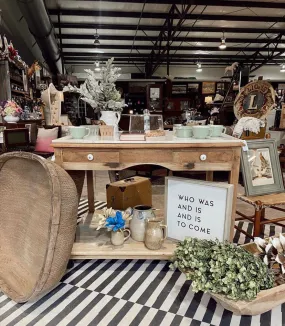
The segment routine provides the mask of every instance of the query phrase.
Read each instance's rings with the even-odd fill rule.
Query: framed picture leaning
[[[253,196],[264,195],[274,193],[279,193],[284,191],[283,179],[281,171],[277,148],[275,141],[270,139],[266,140],[247,141],[248,151],[242,152],[241,161],[241,165],[246,196]]]

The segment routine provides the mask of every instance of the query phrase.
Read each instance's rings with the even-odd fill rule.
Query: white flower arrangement
[[[105,67],[102,67],[100,73],[100,77],[101,78],[97,79],[97,72],[90,69],[85,70],[88,74],[87,78],[83,84],[79,88],[71,86],[70,84],[63,89],[64,92],[76,92],[81,94],[80,98],[84,101],[88,103],[97,111],[121,111],[125,105],[121,100],[121,96],[120,92],[116,88],[115,83],[120,75],[119,71],[122,69],[114,66],[113,63],[114,58],[110,58],[106,63]]]

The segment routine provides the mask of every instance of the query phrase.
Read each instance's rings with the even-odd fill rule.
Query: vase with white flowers
[[[121,94],[116,88],[115,83],[119,77],[121,68],[115,67],[113,63],[114,58],[110,58],[106,63],[105,66],[101,68],[98,79],[98,72],[94,70],[88,69],[84,70],[87,74],[87,78],[83,84],[78,88],[75,86],[71,86],[70,84],[63,89],[64,92],[76,92],[80,94],[80,98],[84,101],[88,103],[94,108],[95,112],[100,113],[101,117],[100,119],[104,121],[108,125],[113,125],[117,131],[118,129],[118,125],[121,115],[122,110],[125,105],[121,99]]]
[[[98,214],[98,221],[99,219],[97,230],[99,230],[103,227],[106,227],[108,231],[111,231],[111,243],[116,246],[123,245],[124,242],[129,239],[131,233],[130,230],[125,228],[127,221],[131,220],[132,216],[132,209],[130,208],[122,212],[120,211],[115,211],[111,208],[103,208],[102,214]],[[125,237],[125,232],[127,234]]]

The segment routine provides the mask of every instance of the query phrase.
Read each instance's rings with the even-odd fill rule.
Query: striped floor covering
[[[177,271],[169,271],[169,263],[164,261],[136,260],[103,260],[91,260],[75,261],[75,265],[65,275],[58,286],[50,293],[38,301],[24,304],[17,304],[8,299],[4,294],[0,293],[0,326],[48,325],[53,326],[77,325],[124,326],[199,326],[213,325],[228,326],[255,326],[259,325],[266,326],[278,326],[285,325],[285,304],[267,313],[257,316],[235,316],[230,312],[224,309],[219,305],[207,294],[199,293],[195,294],[191,291],[190,282],[185,280],[185,276]],[[266,226],[266,234],[271,235],[282,231],[282,227]],[[79,209],[79,216],[87,212],[87,200],[82,200]],[[244,243],[250,241],[237,231],[235,237],[235,242]],[[253,227],[250,223],[239,222],[239,226],[248,231]],[[97,208],[105,206],[103,202],[96,202]]]

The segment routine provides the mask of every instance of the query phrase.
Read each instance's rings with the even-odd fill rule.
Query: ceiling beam
[[[195,27],[187,26],[180,26],[178,30],[188,32],[190,31],[195,32],[216,32],[220,33],[223,32],[228,33],[226,32],[233,33],[251,33],[262,34],[260,33],[274,34],[283,33],[284,29],[277,28],[273,28],[269,30],[268,28],[249,28],[243,27],[245,28],[227,27],[213,27],[193,26]],[[61,23],[61,28],[74,29],[93,29],[95,32],[95,29],[119,30],[125,30],[129,31],[132,30],[136,30],[137,25],[131,24],[104,24],[98,23],[100,24],[88,23],[69,23],[63,22],[65,23]],[[137,30],[148,31],[160,31],[162,26],[149,24],[150,25],[139,25]],[[59,25],[57,22],[53,22],[54,27],[58,29]]]
[[[72,61],[68,61],[64,63],[68,65],[94,65],[94,62],[88,62]],[[220,64],[214,63],[203,63],[203,66],[225,67],[227,64],[232,63],[230,62],[228,63],[218,63]],[[197,67],[196,63],[186,62],[184,63],[180,61],[181,62],[175,62],[171,63],[175,66],[182,65],[187,65],[195,67]],[[128,63],[128,61],[122,62],[120,62],[116,60],[113,61],[118,65],[125,65],[129,67],[135,65],[132,63]],[[144,63],[142,62],[135,62],[137,61],[133,62],[140,66],[144,67]],[[164,66],[167,64],[165,63],[161,63],[162,66]]]
[[[245,1],[219,0],[188,0],[188,4],[197,5],[217,6],[232,7],[238,7],[245,8],[243,7],[261,8],[284,9],[285,9],[285,4],[282,0],[282,2],[262,1]],[[178,0],[148,0],[147,3],[154,4],[178,4]],[[107,0],[106,2],[133,3],[145,3],[145,0]],[[102,1],[100,0],[83,0],[86,1]]]
[[[144,12],[142,13],[139,11],[134,12],[130,11],[106,11],[88,10],[66,9],[49,9],[48,11],[50,15],[59,15],[57,14],[68,16],[78,16],[107,17],[114,17],[137,18],[162,19],[166,19],[169,13],[153,12]],[[186,14],[184,18],[189,19],[203,21],[203,20],[210,21],[216,21],[220,20],[229,21],[259,22],[285,22],[285,17],[259,16],[251,16],[229,15],[218,15],[202,14],[204,15],[196,14]],[[179,19],[179,14],[175,13],[172,16],[173,19]]]
[[[233,62],[237,61],[237,57],[225,57],[221,58],[214,58],[210,57],[206,58],[200,58],[199,61],[203,63],[204,62],[218,63],[221,62]],[[68,57],[67,55],[66,60],[69,61],[84,62],[89,61],[94,63],[97,60],[106,60],[110,57],[91,57],[93,56],[87,57]],[[193,57],[186,58],[174,57],[170,60],[173,62],[193,62],[197,63],[197,57],[193,56]],[[116,55],[114,55],[115,61],[128,61],[129,57],[129,56],[124,57],[120,57]],[[146,58],[144,57],[131,57],[134,62],[138,61],[145,62]],[[277,59],[273,61],[277,63],[281,63],[284,61],[281,59]],[[259,58],[255,60],[257,63],[261,63],[264,61],[260,58]],[[162,61],[166,61],[167,57],[166,56],[162,57]]]
[[[186,38],[184,37],[177,37],[174,39],[178,42],[184,41],[185,42],[200,42],[220,43],[221,39],[216,37],[211,38],[209,37],[192,37],[190,36]],[[257,38],[259,39],[251,38],[226,38],[226,43],[253,43],[260,44],[268,42],[268,38]],[[86,40],[94,40],[94,35],[90,34],[63,34],[60,36],[64,39],[79,40],[77,39]],[[100,40],[110,40],[110,41],[114,40],[133,41],[134,36],[130,35],[100,35]],[[136,36],[136,41],[156,41],[158,37],[154,36]],[[285,40],[282,40],[281,43],[285,44]]]
[[[172,57],[182,59],[196,59],[210,58],[214,60],[225,59],[225,60],[229,58],[231,59],[235,59],[236,61],[241,60],[246,58],[246,56],[242,55],[235,55],[231,56],[227,55],[207,54],[199,54],[201,55],[193,54],[177,54],[177,53]],[[97,58],[101,58],[120,57],[127,58],[131,55],[128,53],[106,53],[102,54],[90,53],[82,52],[84,53],[74,52],[64,52],[64,56],[67,58],[85,58],[87,57],[96,59]],[[148,53],[141,53],[143,54],[136,53],[132,53],[130,58],[142,58],[146,59],[149,55]],[[167,56],[163,56],[161,57],[165,57]]]
[[[170,50],[183,51],[220,51],[217,43],[217,46],[213,47],[205,46],[172,46],[171,45]],[[261,50],[263,48],[253,47],[233,47],[227,46],[226,50],[223,51],[232,52],[237,52],[241,51],[246,52],[253,52]],[[62,45],[63,49],[73,48],[80,49],[94,49],[94,44],[78,44],[74,43],[76,44],[64,44]],[[131,45],[114,44],[101,44],[101,49],[122,49],[129,50]],[[158,50],[160,46],[146,45],[134,45],[133,48],[135,50]],[[263,50],[267,52],[268,49]],[[284,50],[284,48],[283,48],[279,50]]]
[[[280,56],[285,53],[285,49],[283,47],[282,49],[278,48],[279,43],[283,36],[283,33],[280,33],[275,39],[271,40],[261,48],[256,51],[255,53],[248,57],[245,57],[244,62],[248,65],[249,65],[250,72],[253,72],[257,70],[266,64],[273,61]],[[266,55],[263,55],[265,51]],[[259,61],[261,60],[262,62]]]

